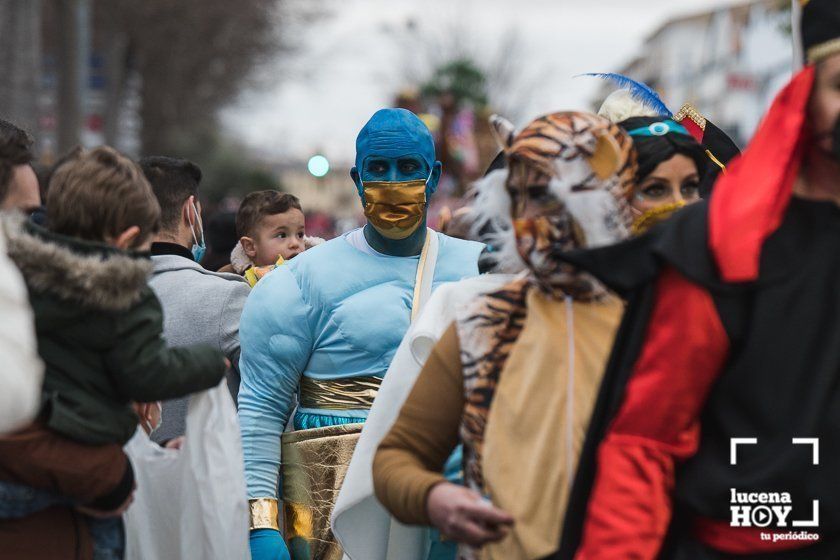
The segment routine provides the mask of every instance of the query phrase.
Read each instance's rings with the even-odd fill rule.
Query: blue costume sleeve
[[[287,267],[280,267],[260,281],[252,291],[246,303],[240,323],[240,360],[241,382],[239,397],[239,409],[246,478],[249,498],[277,497],[277,484],[280,461],[280,439],[292,410],[302,371],[306,366],[313,348],[313,340],[309,319],[309,306],[304,300],[295,277]]]

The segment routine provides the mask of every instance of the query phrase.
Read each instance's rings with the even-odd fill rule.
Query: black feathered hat
[[[840,0],[799,0],[803,7],[801,27],[804,54],[806,64],[815,64],[832,55],[840,53]]]
[[[712,122],[703,116],[690,104],[685,104],[674,116],[674,120],[684,126],[705,149],[709,160],[699,188],[701,197],[707,198],[719,174],[725,170],[730,161],[740,154],[740,150],[730,137]]]

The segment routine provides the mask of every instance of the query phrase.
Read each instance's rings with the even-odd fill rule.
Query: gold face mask
[[[648,210],[635,217],[631,227],[631,234],[635,236],[643,234],[654,226],[666,220],[676,212],[686,206],[686,202],[680,201],[678,202],[664,204]]]
[[[417,230],[422,221],[426,203],[426,179],[420,179],[409,181],[372,181],[363,183],[364,200],[364,214],[374,228],[386,238],[397,240],[405,239]]]

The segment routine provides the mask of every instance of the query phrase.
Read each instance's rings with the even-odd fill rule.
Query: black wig
[[[702,145],[691,136],[674,132],[670,132],[661,136],[632,136],[633,143],[638,155],[638,166],[636,176],[636,184],[638,185],[662,163],[667,161],[677,155],[683,155],[691,159],[695,163],[701,182],[707,167],[709,160]],[[655,123],[665,121],[665,117],[631,117],[618,124],[627,132],[647,127]]]

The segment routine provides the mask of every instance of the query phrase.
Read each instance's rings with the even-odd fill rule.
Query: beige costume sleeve
[[[441,473],[447,459],[458,443],[458,434],[464,403],[459,341],[454,324],[448,328],[432,351],[395,423],[380,445],[374,458],[373,471],[374,487],[378,499],[400,522],[411,524],[429,524],[426,508],[426,498],[432,487],[445,479]]]

